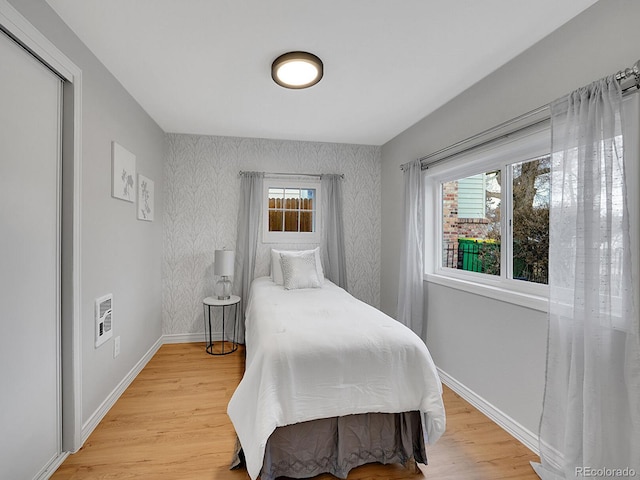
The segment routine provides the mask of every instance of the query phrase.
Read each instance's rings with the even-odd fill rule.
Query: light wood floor
[[[204,353],[204,343],[164,345],[127,389],[91,435],[79,452],[68,457],[51,479],[58,480],[95,479],[206,480],[221,479],[249,479],[246,470],[228,470],[235,443],[235,434],[226,413],[226,406],[244,370],[244,352],[242,348],[228,356],[214,357]],[[421,474],[397,465],[366,465],[350,471],[349,480],[386,480],[409,479],[458,480],[538,479],[528,463],[537,456],[446,387],[444,397],[447,414],[447,431],[436,445],[427,447],[429,466],[420,465]],[[336,480],[332,475],[320,475],[313,480]]]

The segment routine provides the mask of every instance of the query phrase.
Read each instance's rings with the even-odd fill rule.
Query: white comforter
[[[423,425],[428,443],[434,443],[445,430],[445,415],[442,400],[442,387],[431,357],[423,341],[408,328],[376,309],[354,298],[344,290],[326,280],[322,288],[313,289],[287,290],[275,284],[266,276],[253,281],[246,317],[246,371],[228,406],[228,412],[243,448],[249,475],[256,480],[261,470],[267,440],[276,427],[322,418],[369,412],[394,413],[415,410],[423,412]]]

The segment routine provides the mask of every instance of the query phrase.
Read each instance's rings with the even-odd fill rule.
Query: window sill
[[[547,297],[539,296],[515,291],[495,286],[480,284],[476,282],[430,273],[424,274],[424,281],[456,289],[508,303],[520,306],[545,313],[548,313],[548,305],[549,301]]]
[[[318,245],[320,242],[320,236],[316,232],[312,233],[302,234],[298,233],[264,232],[262,242],[265,244],[289,245],[302,244],[313,244]]]

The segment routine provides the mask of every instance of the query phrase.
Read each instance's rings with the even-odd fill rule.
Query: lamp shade
[[[215,250],[214,265],[214,274],[220,276],[232,276],[234,273],[234,251],[228,250]]]

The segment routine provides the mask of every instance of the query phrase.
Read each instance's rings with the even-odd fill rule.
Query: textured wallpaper
[[[341,173],[345,175],[343,187],[347,274],[350,294],[378,308],[380,299],[380,214],[381,156],[379,147],[369,146],[226,137],[167,134],[168,153],[165,168],[163,280],[163,322],[165,334],[188,334],[202,332],[204,328],[202,299],[213,294],[214,281],[213,272],[214,250],[223,248],[234,249],[239,201],[238,189],[240,184],[239,171],[252,171],[302,173]],[[269,253],[274,244],[259,245],[256,266],[258,274],[269,274]],[[220,331],[219,312],[214,319],[214,331]]]

